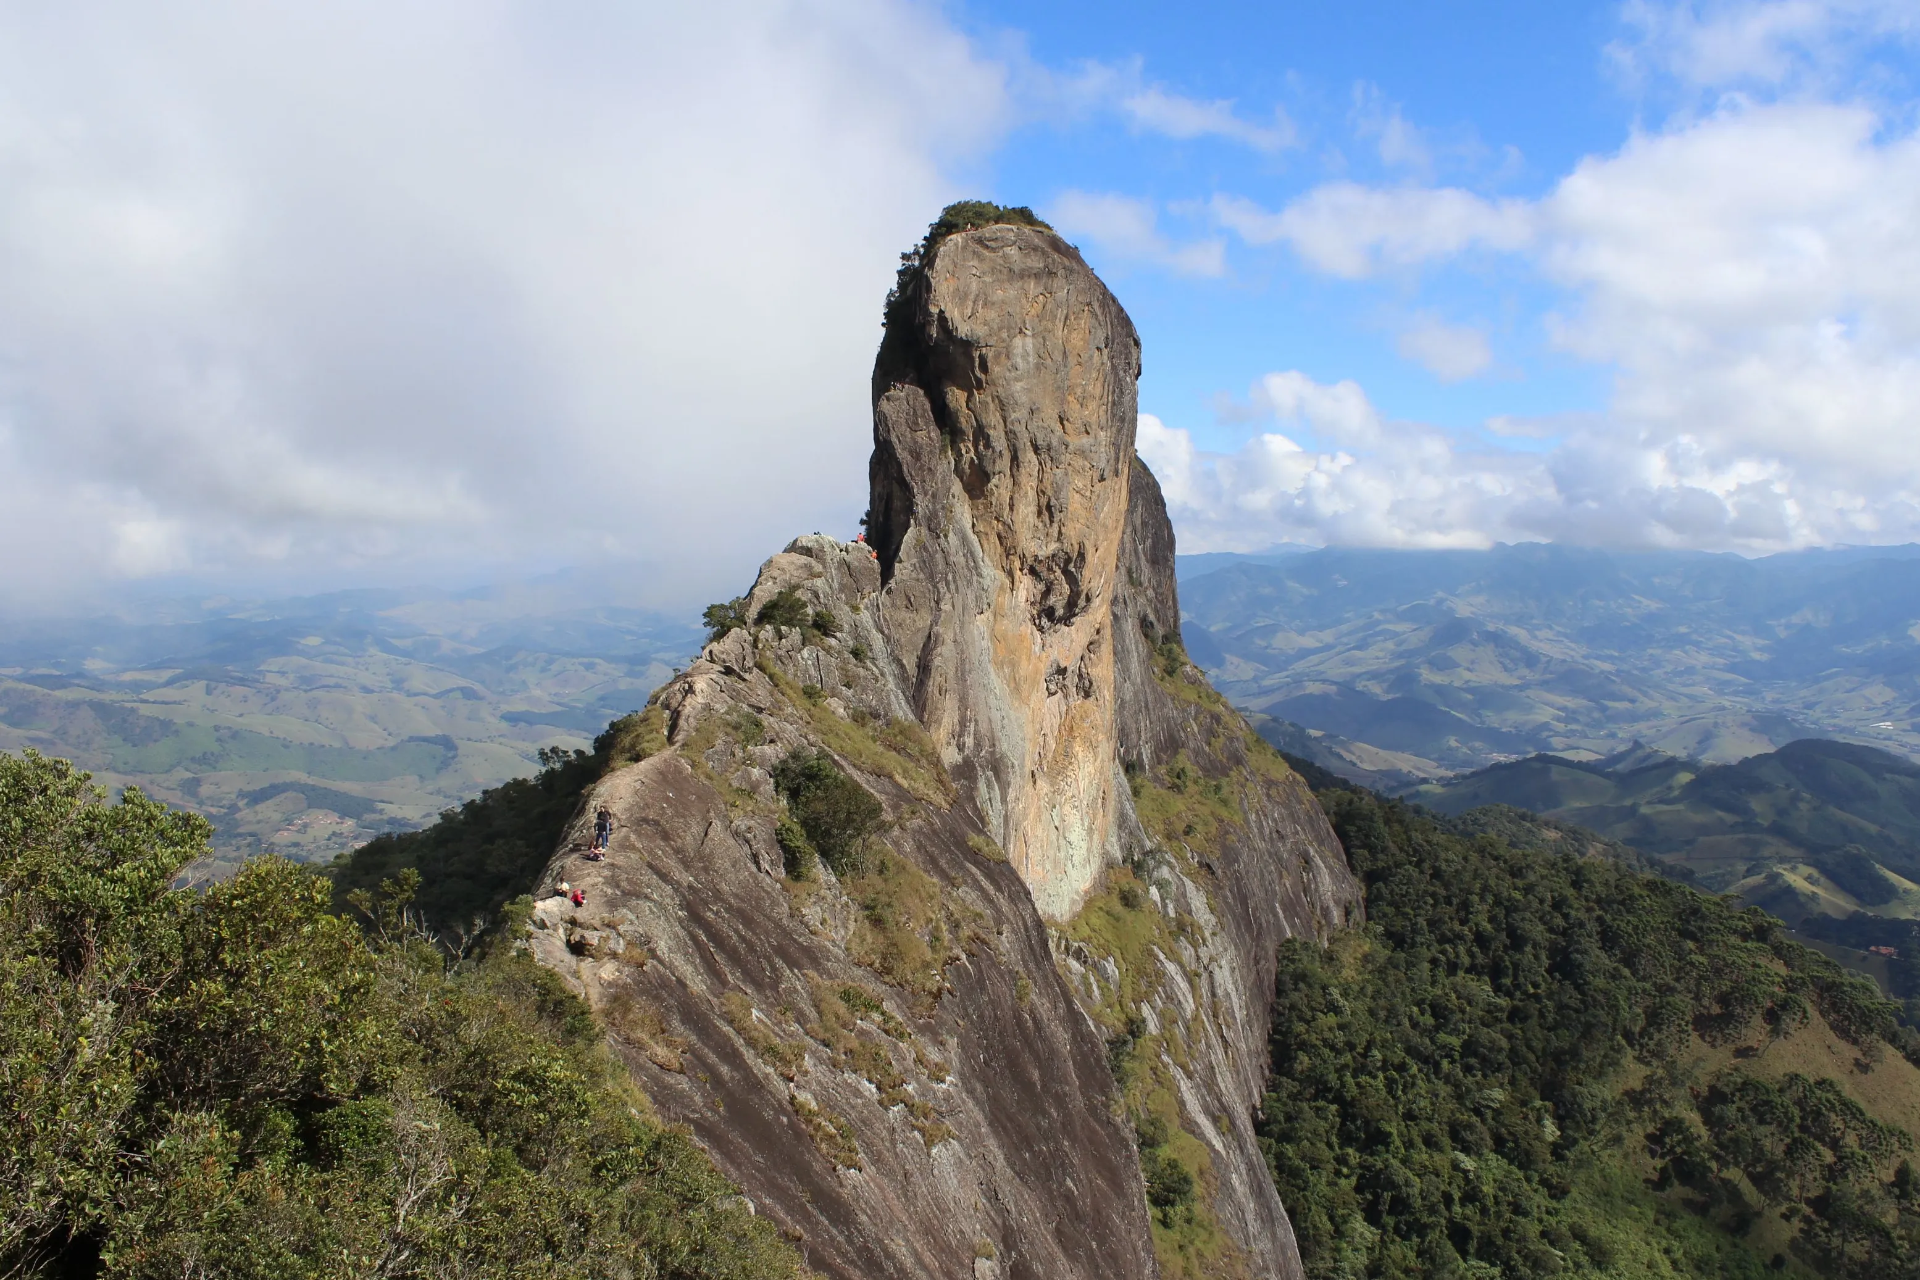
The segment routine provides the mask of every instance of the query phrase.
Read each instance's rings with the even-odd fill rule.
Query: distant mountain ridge
[[[1333,548],[1289,554],[1192,557],[1182,567],[1183,637],[1191,654],[1238,705],[1396,755],[1396,769],[1435,778],[1539,751],[1590,757],[1609,756],[1636,739],[1674,754],[1725,763],[1809,737],[1838,737],[1920,755],[1920,546],[1796,552],[1759,559],[1685,551],[1618,552],[1527,543],[1482,551],[1409,551]]]
[[[1609,758],[1582,762],[1544,753],[1410,790],[1406,797],[1450,816],[1491,804],[1514,806],[1595,831],[1690,871],[1705,888],[1734,893],[1795,924],[1811,916],[1843,917],[1857,911],[1894,918],[1920,918],[1920,765],[1875,747],[1809,738],[1730,764],[1713,765],[1673,756],[1638,743]]]

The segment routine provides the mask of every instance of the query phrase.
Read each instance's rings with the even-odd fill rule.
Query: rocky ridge
[[[869,545],[805,536],[768,561],[725,632],[622,727],[624,765],[601,780],[538,889],[528,945],[601,1011],[623,1056],[664,1117],[687,1125],[728,1175],[831,1277],[1299,1276],[1293,1236],[1254,1139],[1277,943],[1289,935],[1324,936],[1358,914],[1359,892],[1308,790],[1216,695],[1180,649],[1172,533],[1155,480],[1133,454],[1139,343],[1125,312],[1072,248],[1041,227],[989,226],[945,237],[904,277],[876,368]],[[879,804],[852,853],[816,864],[776,779],[819,753]],[[592,811],[605,803],[618,824],[605,861],[581,859]],[[562,881],[585,893],[582,906],[555,894]]]

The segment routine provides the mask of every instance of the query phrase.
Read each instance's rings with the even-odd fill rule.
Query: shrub
[[[867,840],[881,827],[884,811],[879,801],[856,781],[847,775],[828,753],[801,748],[795,750],[773,768],[773,781],[788,805],[791,816],[817,854],[839,876],[857,875],[864,866]]]
[[[813,610],[810,625],[811,630],[823,637],[830,638],[838,635],[841,628],[834,614],[826,609]]]
[[[756,625],[771,626],[778,628],[804,628],[810,620],[810,611],[804,599],[792,587],[779,592],[760,609],[754,619]]]
[[[703,613],[702,621],[708,630],[708,643],[716,641],[732,631],[748,626],[744,598],[736,598],[729,601],[708,605]]]
[[[791,815],[781,815],[776,826],[776,837],[782,851],[784,868],[789,878],[796,880],[812,879],[819,860],[818,853],[800,825]]]

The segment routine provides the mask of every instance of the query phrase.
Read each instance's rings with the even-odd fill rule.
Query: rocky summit
[[[1127,314],[1073,248],[1042,226],[998,224],[932,237],[902,272],[875,372],[869,542],[803,536],[766,562],[748,596],[710,613],[714,639],[622,729],[619,766],[596,785],[538,888],[528,944],[601,1014],[621,1054],[664,1118],[687,1126],[760,1215],[778,1224],[816,1271],[835,1277],[1299,1276],[1293,1233],[1255,1139],[1278,944],[1289,936],[1325,937],[1358,916],[1360,896],[1328,823],[1303,784],[1210,688],[1181,648],[1172,532],[1156,481],[1134,454],[1139,341]],[[605,859],[586,857],[601,807],[614,819]]]

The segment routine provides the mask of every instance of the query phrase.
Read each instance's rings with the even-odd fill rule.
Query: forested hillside
[[[1871,985],[1786,937],[1779,921],[1604,857],[1585,856],[1585,843],[1509,810],[1445,818],[1362,791],[1300,760],[1366,888],[1368,925],[1327,947],[1294,940],[1283,949],[1263,1134],[1311,1276],[1580,1275],[1760,1276],[1770,1271],[1879,1279],[1920,1275],[1920,1184],[1911,1161],[1920,1120],[1920,1043]]]
[[[662,1125],[606,1048],[597,1021],[552,972],[499,941],[452,956],[421,933],[407,908],[412,872],[380,894],[355,894],[356,920],[334,912],[329,881],[286,860],[262,857],[205,893],[168,887],[207,844],[207,823],[131,791],[111,805],[68,763],[0,754],[0,1205],[0,1275],[11,1277],[594,1277],[768,1278],[800,1275],[799,1258],[682,1133]]]
[[[1590,763],[1543,755],[1499,765],[1410,792],[1408,797],[1442,812],[1457,813],[1489,802],[1519,806],[1588,828],[1689,870],[1709,889],[1737,893],[1795,925],[1812,915],[1844,916],[1859,909],[1887,917],[1920,916],[1920,765],[1877,748],[1809,738],[1732,764],[1711,765],[1640,748]]]

